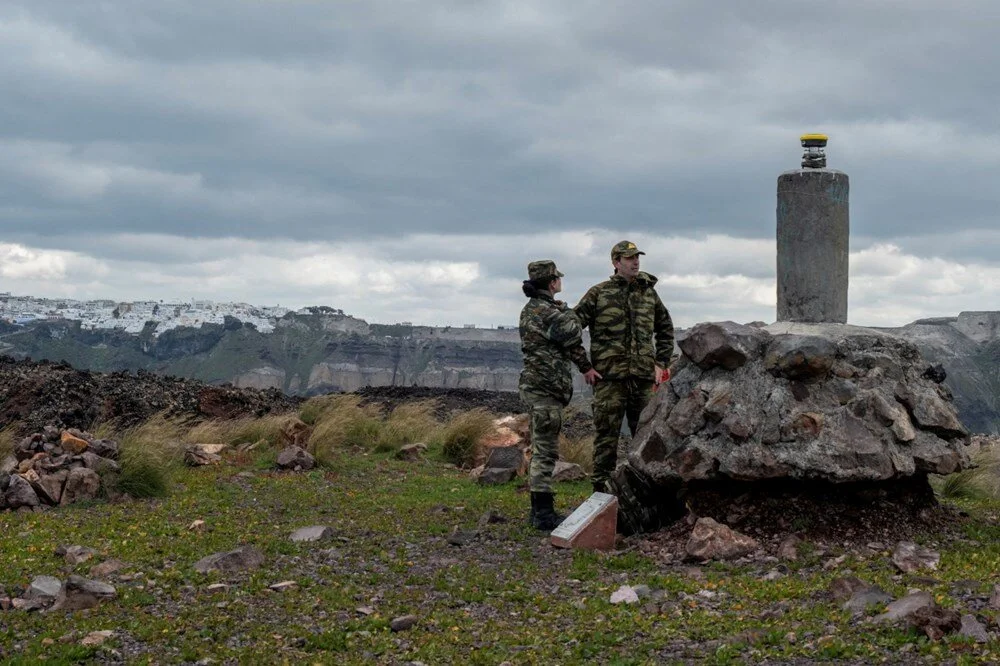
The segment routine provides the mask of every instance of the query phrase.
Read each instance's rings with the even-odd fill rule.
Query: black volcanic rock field
[[[196,380],[168,377],[141,371],[137,373],[119,372],[105,374],[75,369],[67,363],[23,360],[2,356],[0,360],[0,428],[13,423],[19,435],[39,431],[47,425],[63,428],[88,429],[99,423],[113,423],[120,427],[134,426],[161,412],[173,417],[230,418],[278,413],[294,409],[303,399],[285,395],[277,389],[260,390],[208,385]]]

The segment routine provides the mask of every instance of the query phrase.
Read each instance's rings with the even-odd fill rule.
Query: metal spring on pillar
[[[823,134],[805,134],[800,137],[801,144],[804,150],[801,164],[802,168],[826,168],[826,159],[825,148],[829,138]]]

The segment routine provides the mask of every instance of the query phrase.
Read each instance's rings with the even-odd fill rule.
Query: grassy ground
[[[428,664],[678,663],[947,662],[1000,662],[1000,643],[977,645],[956,637],[935,644],[904,629],[874,625],[843,610],[825,593],[832,578],[853,573],[899,597],[915,586],[930,590],[944,606],[959,604],[957,589],[988,594],[1000,570],[1000,531],[995,500],[956,499],[971,515],[962,541],[942,548],[941,567],[931,582],[896,576],[887,557],[851,554],[837,569],[824,569],[819,558],[803,558],[778,580],[765,580],[760,565],[665,565],[640,553],[631,539],[611,554],[555,550],[525,523],[528,495],[514,485],[482,488],[433,455],[424,462],[404,463],[372,447],[328,448],[324,468],[306,473],[278,473],[270,470],[271,453],[231,454],[223,465],[174,471],[166,498],[64,507],[43,513],[0,513],[0,588],[14,596],[37,575],[87,574],[93,563],[121,559],[127,566],[107,579],[118,588],[118,597],[91,611],[31,613],[0,611],[0,657],[13,664],[98,662],[161,663],[303,663],[350,664],[422,662]],[[267,556],[261,569],[237,574],[199,574],[191,567],[198,558],[251,543]],[[100,553],[94,560],[70,567],[52,553],[59,545],[87,545]],[[447,543],[453,528],[473,529],[490,510],[508,519],[483,526],[479,537],[462,547]],[[292,543],[290,532],[307,525],[331,525],[337,537],[320,543]],[[610,605],[609,595],[622,584],[649,586],[650,595],[635,605]],[[590,494],[585,483],[563,485],[557,504],[570,509]],[[101,647],[82,647],[78,638],[94,630],[114,630],[114,636]],[[407,614],[418,616],[411,630],[391,632],[390,619]],[[294,580],[298,586],[276,593],[269,585]],[[219,592],[207,589],[213,582],[229,585]],[[206,521],[203,530],[188,529],[198,519]]]

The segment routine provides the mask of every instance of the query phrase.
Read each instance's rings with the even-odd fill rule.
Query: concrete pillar
[[[805,168],[782,173],[777,180],[777,321],[847,323],[849,250],[849,179],[846,173],[826,168]]]

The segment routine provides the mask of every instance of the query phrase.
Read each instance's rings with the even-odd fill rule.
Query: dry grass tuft
[[[592,473],[593,469],[593,450],[594,436],[572,437],[568,437],[565,435],[560,435],[559,442],[559,451],[560,459],[569,463],[577,463],[587,474]]]
[[[0,458],[2,458],[13,453],[16,441],[16,439],[13,425],[0,429]]]
[[[440,425],[434,416],[436,407],[436,401],[419,401],[399,405],[392,411],[383,425],[376,441],[375,450],[379,452],[389,452],[399,450],[402,446],[413,443],[425,441],[429,438],[439,429]]]
[[[480,441],[494,430],[494,417],[484,409],[474,409],[457,415],[440,431],[436,439],[440,445],[442,453],[447,460],[462,467],[469,467],[473,465],[480,452]]]
[[[307,446],[320,463],[329,462],[337,448],[344,446],[354,446],[367,449],[375,448],[382,426],[382,420],[378,407],[374,405],[361,406],[359,396],[347,395],[331,395],[312,399],[306,403],[307,409],[300,416],[304,422],[313,424],[314,428]]]
[[[994,446],[983,447],[972,459],[977,467],[943,477],[938,477],[933,485],[939,497],[950,499],[965,499],[1000,498],[1000,449]]]
[[[262,442],[272,447],[277,447],[281,441],[282,428],[288,419],[288,415],[270,415],[258,418],[247,417],[238,419],[205,421],[191,428],[185,436],[186,441],[193,443],[218,443],[233,446],[245,443],[257,443]]]
[[[119,463],[121,467],[120,473],[107,479],[110,490],[136,497],[161,497],[167,494],[172,475],[181,465],[183,460],[185,427],[158,414],[141,425],[120,433],[115,437],[119,442],[120,450]]]

